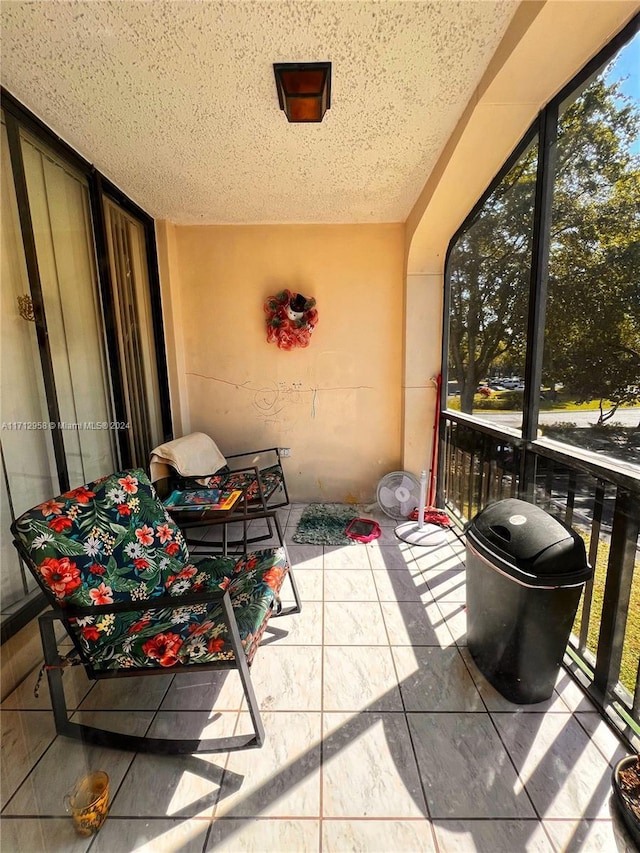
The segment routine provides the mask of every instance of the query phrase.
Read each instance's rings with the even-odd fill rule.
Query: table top
[[[196,503],[189,502],[188,507],[178,505],[166,505],[170,499],[174,502],[180,499],[176,492],[197,492],[203,501],[207,498],[205,493],[210,492],[214,498],[219,495],[220,491],[216,489],[178,490],[172,488],[173,483],[170,477],[155,484],[157,492],[162,499],[166,509],[181,528],[193,527],[228,521],[230,515],[235,515],[240,521],[246,514],[246,495],[243,489],[234,489],[231,503],[225,506],[212,506],[203,502],[201,507]],[[240,510],[239,504],[244,504],[244,511]]]
[[[243,490],[239,488],[230,489],[208,488],[200,488],[196,489],[175,489],[163,502],[165,507],[170,511],[190,512],[209,511],[222,511],[233,509],[243,495]]]

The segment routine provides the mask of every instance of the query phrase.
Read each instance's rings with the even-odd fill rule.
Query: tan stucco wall
[[[169,367],[173,402],[181,399],[184,431],[199,430],[211,434],[225,453],[272,446],[291,447],[291,458],[285,461],[288,486],[293,500],[343,500],[373,501],[380,476],[399,467],[401,454],[401,418],[404,226],[398,224],[347,226],[161,226],[157,230],[160,254],[163,259],[163,294],[170,294],[170,310],[164,309],[168,340],[182,338],[180,360]],[[266,341],[264,300],[284,287],[316,298],[320,318],[308,348],[283,351]]]
[[[441,369],[442,323],[435,318],[435,306],[442,305],[444,286],[444,261],[450,240],[532,122],[540,110],[640,10],[640,3],[611,0],[550,0],[546,3],[529,0],[521,4],[499,47],[406,222],[407,273],[406,278],[406,348],[403,403],[403,467],[416,473],[430,456],[437,401],[429,378]],[[424,430],[429,425],[424,442],[415,440]]]
[[[172,400],[176,436],[198,428],[211,433],[227,453],[253,446],[291,446],[292,457],[286,464],[294,500],[371,500],[380,476],[399,467],[416,473],[429,468],[437,407],[434,378],[440,371],[445,252],[450,239],[542,107],[630,20],[640,4],[615,0],[526,0],[519,8],[503,40],[404,225],[368,226],[246,226],[188,227],[158,223],[158,233]],[[265,341],[262,300],[284,286],[317,297],[320,321],[309,349],[283,353]]]

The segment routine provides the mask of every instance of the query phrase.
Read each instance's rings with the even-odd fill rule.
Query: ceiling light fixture
[[[318,63],[274,63],[274,71],[280,108],[284,111],[289,122],[321,122],[327,109],[330,109],[331,81],[331,62],[320,62]]]

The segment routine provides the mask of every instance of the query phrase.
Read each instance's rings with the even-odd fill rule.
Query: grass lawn
[[[626,626],[619,680],[626,689],[633,695],[640,652],[640,562],[636,559]],[[587,640],[587,648],[595,655],[597,647],[604,594],[605,580],[610,548],[608,544],[600,541],[594,575],[593,593]],[[578,636],[580,631],[583,595],[572,631]],[[588,552],[589,546],[589,533],[575,528],[583,538]]]
[[[640,652],[640,560],[636,557],[625,632],[619,679],[622,685],[633,695],[635,688]],[[606,575],[610,549],[608,542],[600,541],[594,573],[593,590],[586,645],[588,650],[595,656],[597,651]],[[630,427],[617,427],[608,426],[605,433],[611,437],[604,451],[616,457],[619,453],[615,439],[619,432],[622,436],[625,461],[636,461],[638,448],[637,429]],[[507,404],[513,404],[515,391],[494,392],[489,399],[477,394],[474,399],[474,410],[488,410],[507,411]],[[577,404],[567,399],[563,400],[559,397],[557,401],[540,400],[540,408],[544,411],[556,411],[560,414],[573,411],[598,411],[599,405],[595,402]],[[585,447],[596,451],[603,449],[596,445],[592,447],[583,440],[577,440],[568,435],[562,439],[567,443]],[[572,631],[578,636],[580,632],[583,595]],[[453,410],[460,410],[460,397],[448,399],[448,407]],[[575,527],[585,541],[588,554],[590,533]],[[602,432],[593,431],[594,443]],[[470,514],[471,507],[465,507]],[[522,392],[517,394],[522,399]]]
[[[556,399],[556,401],[544,400],[540,400],[540,411],[559,411],[563,412],[574,411],[599,411],[599,405],[597,401],[591,401],[579,403],[569,400]],[[603,407],[606,412],[613,405],[610,401],[604,401]]]
[[[474,395],[473,411],[484,411],[488,410],[503,411],[522,411],[523,392],[510,391],[494,391],[489,398],[479,394]],[[555,401],[541,399],[539,403],[540,411],[547,412],[552,412],[556,411],[561,414],[570,412],[589,411],[599,412],[599,402],[594,400],[582,403],[578,403],[559,394]],[[447,406],[450,410],[460,411],[460,397],[448,397]],[[613,405],[610,401],[604,401],[603,405],[605,412]],[[619,408],[633,408],[638,406],[634,404],[622,404]]]

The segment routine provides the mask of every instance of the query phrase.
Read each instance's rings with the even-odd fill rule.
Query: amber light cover
[[[274,72],[280,108],[284,111],[289,122],[321,122],[330,104],[331,72],[331,62],[316,63],[274,64]]]

